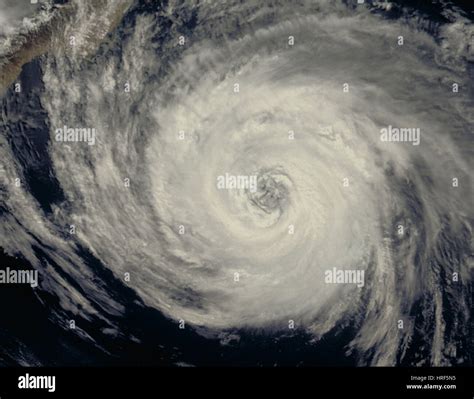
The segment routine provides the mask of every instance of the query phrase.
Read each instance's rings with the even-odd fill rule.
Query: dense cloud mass
[[[68,331],[71,318],[78,321],[74,334],[100,348],[103,338],[81,325],[98,322],[99,335],[127,337],[121,326],[131,304],[158,311],[176,325],[181,324],[209,340],[232,341],[247,333],[275,337],[301,332],[310,345],[316,345],[327,335],[350,326],[350,334],[340,346],[359,365],[452,365],[472,363],[472,191],[474,99],[472,72],[474,27],[468,14],[459,9],[440,6],[437,20],[397,3],[365,4],[334,1],[279,1],[171,2],[163,6],[152,2],[122,3],[110,0],[105,14],[96,10],[96,3],[77,0],[47,10],[68,22],[50,33],[48,51],[33,61],[3,94],[0,151],[2,166],[0,247],[39,272],[38,300],[50,309],[49,320]],[[23,79],[22,93],[15,92],[14,82]]]

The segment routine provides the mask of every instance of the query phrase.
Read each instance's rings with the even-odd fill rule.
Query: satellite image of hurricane
[[[473,284],[474,158],[474,5],[470,1],[263,0],[0,0],[0,366],[237,366],[260,367],[337,366],[465,367],[474,364]]]

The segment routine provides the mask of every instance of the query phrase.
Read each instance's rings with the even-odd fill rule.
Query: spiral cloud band
[[[23,85],[23,108],[12,84],[2,99],[3,118],[0,150],[5,180],[2,186],[0,244],[8,255],[18,256],[39,273],[38,299],[56,298],[50,317],[67,331],[69,320],[101,320],[103,334],[121,335],[117,320],[126,314],[128,303],[109,284],[133,290],[142,306],[157,310],[172,322],[213,340],[250,332],[275,336],[301,331],[314,346],[328,334],[351,325],[353,333],[343,344],[346,354],[356,354],[359,365],[445,365],[469,363],[472,307],[472,235],[473,83],[472,21],[459,10],[445,10],[446,21],[435,25],[393,3],[363,4],[336,1],[298,2],[273,1],[173,2],[165,6],[108,1],[106,16],[80,0],[71,3],[61,28],[51,33],[52,45],[38,62],[41,83]],[[48,158],[44,176],[56,198],[42,198],[29,181],[28,168],[41,165],[37,152]],[[98,341],[79,321],[73,333],[85,341]],[[116,22],[119,6],[124,18]]]

